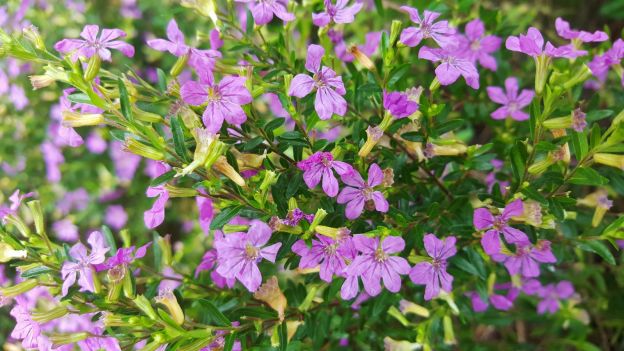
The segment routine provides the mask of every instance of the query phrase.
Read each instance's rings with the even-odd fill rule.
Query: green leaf
[[[117,246],[115,240],[111,231],[108,226],[104,225],[103,225],[101,229],[107,244],[110,249],[107,253],[107,255],[111,256],[115,254],[117,251]]]
[[[608,184],[609,180],[602,176],[596,171],[591,168],[587,167],[579,167],[573,175],[568,181],[573,184],[584,185],[592,185],[596,186]]]
[[[453,119],[440,124],[436,129],[436,132],[440,135],[458,128],[460,127],[464,124],[464,120],[462,119]]]
[[[605,110],[597,110],[591,111],[586,114],[586,121],[588,122],[592,122],[601,120],[609,117],[615,113],[611,110]]]
[[[285,351],[287,350],[288,343],[287,324],[288,323],[282,322],[279,326],[279,331],[278,329],[279,334],[280,344],[280,350]]]
[[[124,131],[115,129],[114,130],[110,130],[109,133],[113,139],[120,141],[125,142],[126,134],[129,134]]]
[[[592,240],[593,241],[579,242],[578,247],[585,251],[587,251],[595,253],[602,257],[606,261],[612,265],[616,265],[615,259],[611,252],[610,252],[608,247],[600,241]]]
[[[235,333],[229,333],[225,338],[225,344],[223,348],[223,351],[231,351],[233,347],[235,340]]]
[[[525,167],[527,156],[526,148],[524,144],[517,140],[513,147],[511,148],[509,156],[511,160],[512,169],[515,181],[519,182],[523,176],[525,171]]]
[[[206,299],[201,299],[197,301],[202,306],[204,312],[214,320],[218,325],[223,326],[230,326],[231,322],[212,302]]]
[[[156,271],[160,271],[162,264],[162,251],[160,246],[158,243],[159,235],[155,230],[152,234],[153,239],[152,240],[152,244],[154,260],[154,264]]]
[[[170,123],[173,139],[174,144],[174,148],[177,154],[183,158],[187,163],[188,161],[187,148],[186,150],[185,141],[184,132],[178,116],[172,116],[170,119]]]
[[[607,228],[603,231],[602,236],[605,237],[611,237],[619,239],[624,239],[624,216],[622,216],[617,219],[607,226]]]
[[[527,186],[522,189],[521,192],[528,197],[543,204],[547,204],[548,202],[545,197],[540,194],[533,186]]]
[[[121,111],[123,115],[128,121],[132,121],[133,119],[130,102],[129,99],[127,89],[120,77],[118,80],[118,86],[120,97],[120,101]]]
[[[54,271],[53,269],[45,266],[41,266],[30,269],[29,269],[21,273],[21,277],[26,279],[27,278],[33,278],[43,274],[49,273]]]
[[[599,125],[598,124],[594,124],[591,130],[590,135],[590,144],[588,148],[593,149],[600,144],[601,136],[601,130]]]
[[[158,80],[157,82],[158,88],[161,93],[165,93],[167,89],[167,81],[165,72],[162,69],[158,68],[157,68],[157,74]]]
[[[249,35],[253,34],[254,25],[254,21],[253,16],[250,10],[247,7],[246,12],[246,34]]]
[[[589,149],[587,138],[584,133],[579,133],[575,131],[571,133],[571,142],[572,149],[577,160],[581,160],[588,153]]]
[[[91,104],[91,101],[88,95],[83,93],[75,93],[77,94],[72,94],[67,97],[70,102],[82,104]]]
[[[244,206],[238,205],[234,205],[236,206],[229,207],[222,210],[212,221],[210,227],[211,230],[221,229],[224,225],[228,223],[230,219],[231,219],[239,213]]]
[[[414,131],[410,132],[408,132],[401,134],[401,138],[402,138],[409,141],[416,142],[422,142],[424,139],[421,133]]]
[[[176,173],[176,171],[175,170],[171,170],[159,176],[151,181],[150,186],[151,187],[155,187],[167,182],[172,179],[173,179]]]

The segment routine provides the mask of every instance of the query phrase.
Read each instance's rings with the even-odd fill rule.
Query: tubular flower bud
[[[11,298],[20,295],[29,291],[33,289],[38,286],[38,281],[34,279],[27,279],[15,285],[8,287],[0,288],[0,296],[7,298]]]
[[[445,145],[439,145],[432,143],[427,143],[423,153],[426,158],[431,158],[437,156],[456,156],[467,153],[467,148],[464,144],[458,143],[451,144]]]
[[[446,314],[443,318],[444,336],[444,343],[448,345],[454,345],[457,343],[454,332],[452,320],[450,316]]]
[[[170,197],[193,197],[197,196],[198,192],[197,190],[190,188],[186,188],[176,187],[166,183],[165,188],[168,192]]]
[[[593,157],[594,162],[624,170],[624,155],[617,154],[601,153],[596,153]]]
[[[379,141],[383,135],[383,130],[379,127],[373,127],[369,126],[366,131],[367,139],[365,143],[359,151],[358,154],[361,157],[367,157],[370,152],[373,148]]]
[[[420,350],[424,347],[422,344],[401,340],[396,340],[386,336],[384,339],[384,350],[389,351],[409,351]]]
[[[305,235],[307,237],[311,236],[316,230],[317,226],[323,221],[327,214],[328,213],[324,210],[325,209],[319,208],[315,214],[314,218],[310,224],[310,226],[306,232]]]
[[[196,141],[196,147],[194,153],[194,158],[192,162],[184,168],[176,173],[175,177],[183,176],[187,175],[191,173],[198,167],[205,163],[210,151],[210,148],[214,141],[218,139],[218,135],[213,134],[206,129],[200,128],[196,128],[193,133],[192,133]]]
[[[376,69],[373,61],[355,45],[351,45],[348,49],[348,52],[352,54],[359,63],[365,68],[371,71],[377,70]]]
[[[561,159],[560,157],[563,157],[563,154],[559,152],[555,153],[549,153],[546,158],[536,162],[527,169],[530,174],[541,174],[547,170],[551,166]]]
[[[134,117],[138,120],[149,123],[159,123],[163,121],[163,119],[160,115],[142,110],[134,106],[132,106],[132,110]]]
[[[229,164],[224,156],[219,156],[213,166],[213,168],[224,175],[231,180],[236,184],[242,187],[246,186],[245,185],[245,181],[239,173]]]
[[[420,316],[424,318],[428,318],[430,315],[430,313],[427,308],[407,300],[402,299],[399,303],[399,310],[400,310],[402,314],[406,314],[411,313]]]
[[[222,230],[225,234],[241,232],[245,232],[249,229],[249,225],[237,225],[227,224],[225,225],[224,225]]]
[[[269,221],[269,226],[272,230],[276,232],[278,231],[297,235],[302,233],[303,231],[301,227],[297,225],[293,226],[286,223],[278,217],[277,216],[273,216]]]
[[[514,216],[513,219],[517,221],[523,222],[536,227],[540,227],[543,221],[542,214],[542,210],[541,206],[538,202],[531,200],[527,200],[523,202],[523,213],[519,216]]]
[[[590,69],[587,65],[583,64],[568,81],[563,84],[563,90],[567,90],[585,81],[591,77],[592,73]]]
[[[402,22],[398,20],[393,20],[391,23],[391,29],[389,39],[389,46],[393,46],[399,38],[399,36],[401,32],[402,26]]]
[[[147,315],[150,319],[154,320],[158,319],[157,315],[150,303],[148,299],[143,295],[138,295],[133,301],[136,306]]]
[[[126,137],[124,145],[124,149],[127,151],[146,158],[158,161],[164,160],[164,154],[160,151],[137,140],[131,137]]]
[[[165,306],[173,320],[179,325],[182,325],[184,322],[184,313],[171,289],[163,289],[155,299],[157,303],[159,303]]]
[[[0,261],[1,263],[5,263],[17,258],[18,259],[22,259],[27,257],[27,251],[25,250],[16,250],[9,245],[5,243],[0,243]]]
[[[173,106],[179,109],[175,109],[170,112],[172,114],[178,113],[184,124],[188,129],[192,131],[198,129],[202,129],[202,124],[200,119],[198,115],[191,109],[187,106],[177,104]]]
[[[68,309],[64,306],[58,306],[48,311],[42,312],[33,312],[31,315],[33,321],[40,323],[46,323],[55,320],[64,316],[68,313]]]
[[[592,219],[592,226],[596,227],[599,225],[607,211],[612,207],[613,202],[608,199],[608,193],[604,190],[600,189],[590,194],[583,198],[577,200],[577,204],[595,209],[594,215]]]
[[[33,88],[33,90],[35,90],[43,88],[49,86],[55,82],[55,79],[49,76],[44,74],[45,75],[33,75],[29,76],[30,81]]]
[[[572,116],[570,115],[571,116],[566,116],[554,118],[549,119],[543,122],[543,126],[547,129],[552,130],[563,129],[570,128],[572,125]]]
[[[317,225],[315,230],[318,234],[329,237],[338,241],[339,241],[343,238],[351,233],[350,230],[345,227],[333,228],[335,227],[322,226],[318,226]]]
[[[190,51],[185,54],[180,56],[179,56],[176,62],[170,71],[170,75],[175,78],[176,77],[183,71],[186,66],[190,56]]]
[[[97,75],[99,72],[101,65],[101,60],[100,56],[96,54],[96,55],[91,56],[91,58],[89,59],[87,68],[84,75],[84,79],[88,82],[92,81]]]
[[[50,335],[49,339],[53,344],[58,345],[66,345],[76,343],[84,340],[90,337],[90,333],[86,332],[77,332],[79,333],[63,334],[56,334]]]
[[[82,114],[78,112],[74,111],[67,110],[62,112],[62,117],[63,119],[62,124],[67,127],[71,127],[73,128],[77,127],[90,126],[96,126],[105,123],[104,115],[100,114]]]
[[[246,153],[241,153],[236,149],[232,147],[231,151],[237,161],[238,169],[242,171],[251,170],[255,170],[260,168],[266,158],[266,150],[262,155]]]
[[[22,31],[24,37],[34,45],[34,47],[40,50],[45,50],[45,44],[42,37],[41,36],[37,27],[31,24],[23,28]]]
[[[550,67],[551,57],[545,55],[541,55],[535,58],[536,65],[535,86],[535,91],[536,95],[541,96],[542,94],[547,80]]]
[[[260,287],[254,294],[254,298],[258,300],[262,301],[277,312],[281,323],[284,319],[284,312],[287,306],[287,300],[280,288],[276,277],[272,276],[263,284]]]
[[[20,218],[13,215],[9,215],[4,218],[5,222],[12,225],[26,238],[30,237],[31,233],[30,230],[26,224]]]

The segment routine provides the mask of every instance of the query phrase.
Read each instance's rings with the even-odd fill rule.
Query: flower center
[[[330,157],[323,155],[321,158],[321,160],[322,164],[326,167],[330,167],[331,165],[332,159]]]
[[[213,102],[218,101],[221,99],[221,95],[220,94],[217,90],[212,87],[209,87],[207,90],[208,97],[207,98],[208,102]]]
[[[517,102],[513,101],[509,103],[507,107],[508,107],[508,110],[513,112],[518,110],[518,106]]]
[[[375,190],[371,187],[367,186],[361,190],[362,196],[364,196],[366,200],[372,200],[372,195],[374,191]]]
[[[470,45],[470,49],[473,51],[479,51],[481,47],[481,44],[479,40],[474,40]]]
[[[335,256],[338,248],[338,244],[337,242],[330,245],[326,245],[323,249],[324,254],[327,256]]]
[[[493,228],[498,230],[502,230],[506,223],[506,221],[501,217],[503,216],[496,216],[493,223]]]
[[[432,30],[430,25],[424,24],[423,26],[422,24],[420,28],[424,38],[429,38],[431,35]]]
[[[383,250],[380,245],[380,247],[376,249],[374,256],[375,261],[381,263],[385,262],[388,258],[388,256]]]
[[[245,248],[245,258],[250,261],[254,261],[258,259],[259,255],[259,251],[258,248],[255,247],[249,243],[248,243]]]

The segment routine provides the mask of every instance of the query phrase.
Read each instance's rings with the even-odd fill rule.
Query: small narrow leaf
[[[120,105],[122,114],[128,121],[132,121],[133,119],[130,102],[129,99],[127,89],[123,81],[119,77],[118,82],[118,86],[120,97]]]

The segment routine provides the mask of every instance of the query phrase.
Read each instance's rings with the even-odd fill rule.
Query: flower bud
[[[53,334],[49,336],[49,340],[56,345],[67,345],[79,342],[84,340],[90,337],[90,333],[86,332],[76,332],[78,333],[62,334]]]
[[[20,218],[13,215],[8,215],[3,219],[7,222],[5,223],[11,224],[26,238],[30,237],[31,235],[30,229],[28,227]]]
[[[383,135],[383,130],[378,127],[373,127],[369,126],[366,131],[367,139],[365,143],[361,148],[357,154],[361,157],[366,157],[371,151],[375,145],[376,145]]]
[[[402,27],[402,21],[398,20],[393,20],[391,23],[391,27],[389,39],[389,46],[394,46],[400,35]]]
[[[430,314],[430,313],[426,307],[417,304],[407,300],[402,299],[399,303],[399,310],[404,314],[412,313],[424,318],[429,318]]]
[[[165,188],[168,192],[170,197],[194,197],[198,195],[198,191],[194,189],[190,188],[185,188],[173,186],[169,184],[165,184]]]
[[[168,234],[163,237],[159,236],[157,239],[157,243],[161,251],[162,259],[162,264],[168,266],[171,264],[172,260],[172,250],[170,238],[171,238],[170,234]]]
[[[64,316],[68,313],[68,309],[64,306],[58,306],[48,311],[42,312],[35,312],[31,313],[32,320],[38,323],[46,323],[60,318]]]
[[[33,75],[29,76],[30,81],[33,88],[33,90],[35,90],[43,88],[49,86],[55,82],[55,79],[49,76],[44,74],[45,75]]]
[[[132,108],[132,112],[134,117],[138,120],[149,123],[159,123],[163,122],[163,118],[159,115],[151,112],[144,111],[133,105]]]
[[[467,147],[463,144],[459,143],[455,143],[446,145],[439,145],[428,142],[423,152],[426,158],[431,158],[437,156],[456,156],[467,153]]]
[[[127,269],[125,265],[119,265],[110,269],[107,273],[107,277],[110,283],[107,298],[107,302],[114,302],[118,300],[121,294],[123,287],[122,283],[126,274]]]
[[[148,299],[143,295],[138,295],[133,301],[136,306],[147,315],[150,319],[154,320],[158,319],[157,315],[150,303]]]
[[[262,155],[247,153],[241,153],[236,149],[232,147],[231,151],[237,161],[238,169],[242,171],[251,170],[255,170],[261,168],[264,161],[267,155],[266,150]]]
[[[67,127],[71,127],[73,128],[77,127],[90,126],[96,126],[105,123],[105,120],[102,114],[82,114],[78,112],[74,111],[67,110],[62,112],[62,117],[63,119],[62,124]]]
[[[249,225],[239,225],[225,224],[222,229],[223,233],[228,234],[232,233],[245,232],[249,229]]]
[[[304,238],[308,238],[315,232],[318,225],[323,221],[327,214],[327,213],[324,209],[320,208],[316,211],[316,212],[313,220],[305,234]]]
[[[394,306],[389,306],[391,307],[387,310],[387,314],[393,317],[399,321],[403,326],[408,326],[410,323],[404,315]]]
[[[365,68],[371,71],[375,71],[377,69],[376,68],[373,61],[355,45],[351,45],[348,49],[347,51],[352,54],[357,61]]]
[[[338,240],[342,238],[346,235],[350,234],[350,231],[345,227],[334,228],[334,227],[323,226],[319,225],[320,226],[316,226],[315,230],[318,234],[332,238]]]
[[[2,297],[9,298],[17,296],[27,292],[33,289],[38,286],[38,281],[35,279],[27,279],[13,286],[0,288],[0,294]]]
[[[27,26],[22,29],[22,32],[25,38],[33,44],[33,46],[39,50],[45,50],[45,44],[41,36],[37,27],[31,24]]]
[[[231,180],[236,184],[242,187],[246,186],[245,185],[245,181],[239,173],[229,164],[224,156],[219,156],[213,166],[213,168],[224,175]]]
[[[410,351],[419,350],[423,349],[423,345],[421,344],[403,340],[395,340],[387,336],[384,339],[384,351]]]
[[[260,287],[253,295],[255,299],[262,301],[277,312],[281,323],[284,319],[284,312],[287,306],[287,300],[280,288],[276,277],[272,276],[263,284]]]
[[[165,157],[163,153],[160,151],[139,141],[132,137],[126,137],[124,145],[124,149],[127,151],[143,157],[157,161],[164,160]]]
[[[190,49],[188,52],[181,56],[179,56],[176,62],[170,71],[170,75],[175,78],[176,77],[183,71],[186,66],[190,56]]]
[[[165,306],[173,320],[179,325],[182,325],[184,322],[184,313],[171,289],[163,289],[155,299],[157,303],[159,303]]]
[[[84,79],[88,82],[90,82],[96,77],[99,72],[101,65],[101,59],[99,55],[95,54],[89,59],[87,68],[84,75]]]
[[[0,243],[0,263],[5,263],[10,261],[13,259],[22,259],[27,257],[27,251],[25,250],[16,250],[8,244],[4,243]]]
[[[617,154],[601,153],[596,153],[593,157],[594,162],[605,165],[617,168],[624,171],[624,155]]]
[[[543,173],[551,166],[556,163],[557,159],[553,155],[552,153],[549,153],[546,158],[536,162],[529,167],[528,170],[529,173],[534,175],[538,175]]]
[[[42,236],[46,235],[45,234],[45,230],[43,212],[41,206],[40,200],[33,200],[26,203],[29,208],[35,225],[36,233]]]
[[[583,64],[574,74],[568,81],[563,84],[563,88],[564,90],[568,90],[576,85],[580,84],[588,79],[592,76],[592,72],[591,71],[587,65]]]
[[[260,190],[265,191],[272,185],[277,181],[277,175],[275,172],[268,170],[267,169],[264,173],[264,177],[262,182],[260,186],[259,187]]]
[[[565,117],[552,118],[547,120],[543,122],[543,126],[547,129],[551,130],[562,129],[570,128],[572,125],[572,117],[570,116],[563,116]]]
[[[457,341],[455,337],[454,332],[452,320],[450,316],[446,314],[443,318],[444,336],[444,343],[448,345],[453,345],[457,344]]]
[[[551,58],[545,55],[541,55],[535,58],[536,65],[535,86],[535,92],[537,96],[541,96],[543,92],[546,82],[550,68]]]

